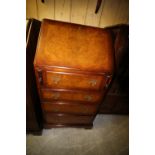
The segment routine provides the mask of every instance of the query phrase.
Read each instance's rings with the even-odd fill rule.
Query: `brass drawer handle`
[[[92,85],[90,86],[95,86],[97,84],[97,80],[93,79],[88,82]]]
[[[54,84],[58,84],[60,82],[61,78],[58,76],[52,76],[52,80]]]
[[[92,101],[92,96],[88,95],[87,95],[84,97],[86,101]]]
[[[54,93],[53,95],[52,93],[52,98],[56,100],[59,99],[60,95],[59,93]]]

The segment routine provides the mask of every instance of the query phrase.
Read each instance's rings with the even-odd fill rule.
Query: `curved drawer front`
[[[45,86],[49,88],[62,89],[80,89],[98,90],[102,89],[106,82],[106,78],[104,76],[98,75],[90,75],[82,74],[76,73],[78,74],[72,73],[54,72],[49,71],[45,71],[44,74],[44,80]]]
[[[91,102],[89,103],[93,102],[97,102],[101,101],[102,97],[103,94],[101,93],[96,92],[90,93],[90,92],[74,91],[55,91],[47,89],[41,89],[42,102],[43,101],[55,101],[59,100],[70,101],[78,101]]]
[[[46,123],[57,124],[88,124],[92,122],[94,117],[92,116],[81,116],[73,115],[59,114],[45,113],[43,114],[44,120]]]
[[[81,115],[83,114],[88,115],[95,114],[97,110],[97,105],[81,104],[73,103],[57,102],[48,103],[44,102],[43,104],[42,102],[42,109],[46,112],[62,113],[77,114],[81,114]]]

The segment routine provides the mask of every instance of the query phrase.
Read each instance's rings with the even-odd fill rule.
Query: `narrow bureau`
[[[89,128],[93,126],[93,121],[96,115],[101,102],[111,81],[113,75],[114,69],[114,51],[112,33],[108,30],[103,30],[103,29],[62,22],[45,19],[42,22],[34,62],[34,66],[38,90],[39,95],[40,97],[44,123],[44,128],[71,126],[82,127]]]

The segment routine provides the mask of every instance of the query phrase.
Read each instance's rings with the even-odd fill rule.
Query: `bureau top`
[[[71,68],[84,71],[88,71],[103,72],[112,73],[114,66],[114,49],[113,45],[112,34],[107,30],[103,30],[103,29],[85,26],[74,24],[62,22],[55,21],[44,19],[42,23],[36,53],[34,63],[35,66],[43,66],[54,67],[54,66]]]

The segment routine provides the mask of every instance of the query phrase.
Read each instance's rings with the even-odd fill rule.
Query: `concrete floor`
[[[95,120],[93,129],[88,130],[84,129],[74,128],[55,128],[48,130],[43,130],[43,132],[42,136],[39,136],[27,135],[27,155],[128,155],[129,153],[129,121],[128,116],[120,115],[98,115]]]

